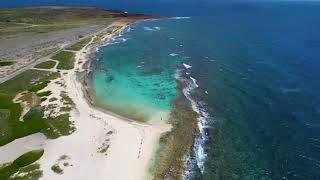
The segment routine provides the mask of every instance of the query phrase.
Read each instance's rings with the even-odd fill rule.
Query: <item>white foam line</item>
[[[183,66],[187,69],[191,68],[192,66],[185,63],[183,63]]]
[[[171,56],[174,56],[172,57],[179,55],[175,53],[168,54]]]
[[[198,88],[200,86],[195,82],[197,82],[195,78],[191,77],[190,78],[193,82],[195,87]],[[192,90],[195,89],[194,87]]]
[[[149,31],[153,31],[155,30],[149,27],[144,27],[143,26],[144,30]]]
[[[161,28],[157,26],[153,27],[150,27],[146,26],[142,28],[147,31],[159,31]]]
[[[131,31],[131,26],[129,25],[126,31],[127,33]]]
[[[174,17],[171,19],[190,19],[192,17]]]
[[[205,110],[201,109],[200,108],[197,102],[192,99],[191,94],[192,90],[193,91],[200,86],[196,83],[196,79],[190,76],[191,84],[189,80],[189,82],[187,87],[182,90],[187,99],[191,102],[191,105],[193,110],[201,116],[198,119],[198,123],[199,135],[196,137],[194,147],[195,156],[197,163],[197,165],[201,172],[202,174],[204,171],[204,163],[207,155],[206,154],[204,150],[203,145],[206,140],[204,129],[206,123],[206,119],[210,116],[209,115]],[[177,71],[176,76],[177,79],[181,79],[180,73],[181,72]]]

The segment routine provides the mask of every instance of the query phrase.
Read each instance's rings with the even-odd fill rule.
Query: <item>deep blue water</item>
[[[268,2],[215,3],[207,1],[156,1],[140,1],[136,3],[132,1],[123,1],[118,3],[101,1],[73,1],[63,2],[58,0],[54,1],[16,1],[1,2],[1,6],[48,5],[78,5],[107,7],[136,12],[164,15],[181,16],[190,16],[190,19],[153,21],[138,25],[133,32],[140,29],[142,35],[147,32],[142,26],[159,26],[161,30],[148,34],[154,43],[164,43],[173,37],[170,46],[162,46],[153,50],[159,52],[177,52],[182,61],[193,67],[183,71],[191,74],[183,76],[187,78],[192,77],[197,80],[199,87],[193,90],[191,95],[202,112],[206,112],[205,129],[206,138],[204,151],[206,155],[203,174],[197,168],[191,169],[196,173],[191,173],[190,179],[320,179],[320,84],[318,79],[320,75],[320,3],[314,2]],[[190,161],[195,165],[189,167],[197,167],[195,161]],[[184,69],[181,64],[177,68]]]

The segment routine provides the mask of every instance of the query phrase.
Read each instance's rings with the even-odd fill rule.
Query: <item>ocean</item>
[[[132,2],[78,1],[72,0],[67,2],[38,0],[28,1],[3,2],[0,6],[7,7],[45,5],[73,5],[94,6],[124,10],[130,12],[146,13],[176,17],[165,19],[141,22],[131,25],[128,30],[98,51],[92,67],[94,71],[92,76],[93,88],[100,104],[112,111],[141,120],[148,121],[157,112],[161,120],[171,111],[173,99],[182,93],[192,102],[193,109],[199,113],[199,133],[195,140],[192,155],[186,159],[188,167],[184,176],[188,179],[320,179],[320,84],[318,79],[320,75],[320,2],[252,2],[168,1],[146,1]],[[189,82],[187,87],[181,92],[177,87],[177,80],[185,80]]]

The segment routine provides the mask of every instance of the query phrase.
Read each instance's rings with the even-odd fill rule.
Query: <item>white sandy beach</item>
[[[88,103],[84,95],[82,84],[77,80],[76,71],[86,71],[82,67],[83,63],[79,64],[79,60],[83,62],[89,60],[87,54],[89,46],[77,52],[75,66],[73,70],[62,71],[59,81],[65,83],[65,90],[69,97],[74,101],[75,107],[70,114],[70,120],[73,121],[76,128],[75,132],[68,136],[64,136],[53,140],[48,139],[43,135],[39,133],[18,139],[4,146],[0,147],[0,164],[12,161],[20,155],[34,149],[44,149],[44,154],[38,162],[43,173],[42,179],[46,180],[71,179],[81,179],[85,180],[92,179],[98,180],[102,179],[123,180],[149,179],[148,169],[154,155],[155,148],[161,134],[171,128],[168,124],[144,124],[125,120],[120,117],[105,113],[95,108]],[[63,174],[59,174],[52,171],[51,167],[57,163],[63,170]],[[103,153],[99,152],[99,148],[109,146],[106,152]],[[117,24],[123,26],[119,31],[124,30],[127,25],[123,23]],[[54,85],[50,85],[52,81],[47,88],[53,91]],[[112,38],[110,34],[105,40]],[[68,157],[62,159],[65,154]]]

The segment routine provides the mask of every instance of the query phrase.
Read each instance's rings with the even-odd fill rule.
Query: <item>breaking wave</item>
[[[172,17],[174,18],[170,18],[173,19],[190,19],[192,17]]]
[[[196,137],[195,142],[193,146],[193,157],[190,156],[186,158],[187,169],[184,176],[184,179],[188,179],[191,172],[193,168],[191,167],[193,163],[191,159],[192,158],[194,158],[196,166],[200,171],[202,174],[204,171],[204,165],[207,155],[204,149],[205,141],[206,143],[207,137],[205,131],[207,121],[210,117],[209,113],[207,112],[205,108],[204,109],[205,103],[203,102],[198,102],[192,97],[192,93],[196,91],[196,90],[199,86],[196,79],[192,77],[187,74],[188,78],[182,75],[183,74],[181,70],[176,72],[176,77],[177,79],[186,83],[186,86],[182,91],[185,96],[191,103],[192,108],[195,112],[199,114],[198,123],[199,134]]]

